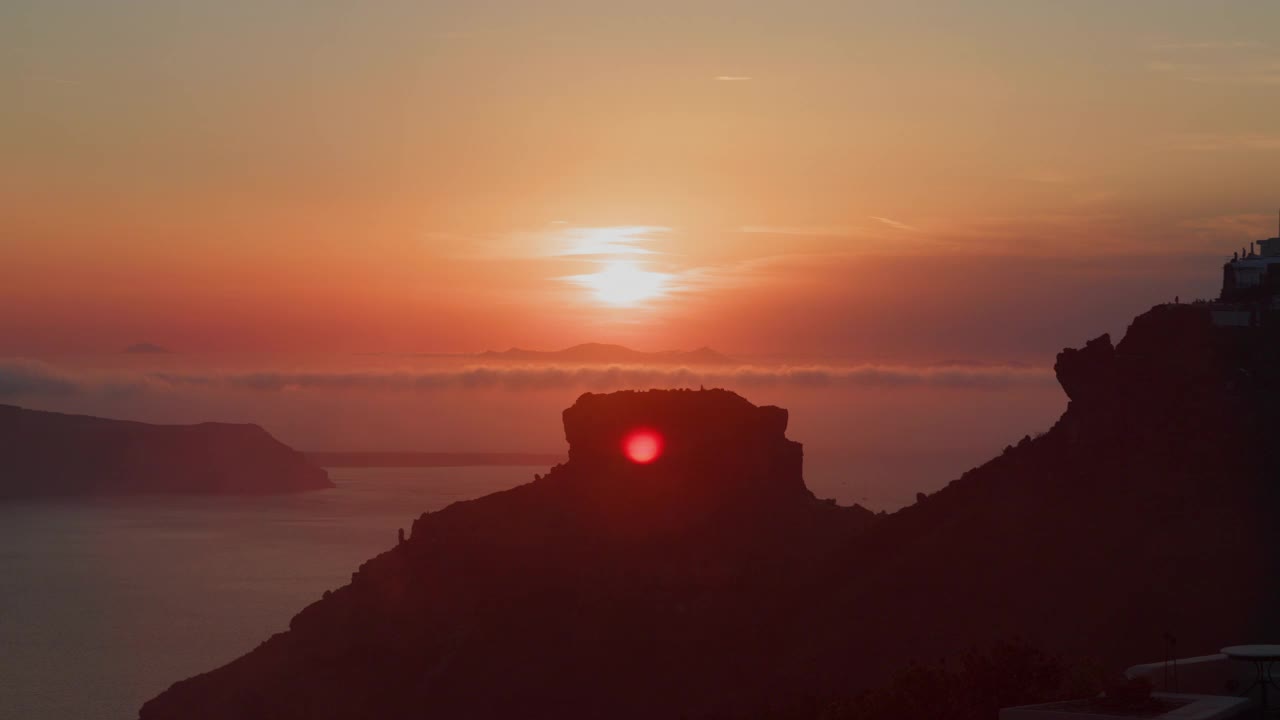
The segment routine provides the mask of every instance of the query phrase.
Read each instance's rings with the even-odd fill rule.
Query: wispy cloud
[[[62,396],[76,394],[83,391],[84,385],[82,380],[45,363],[18,358],[0,361],[0,398],[20,396]]]
[[[1053,170],[1045,169],[1026,173],[1017,177],[1018,179],[1027,182],[1045,185],[1063,185],[1072,183],[1075,180],[1070,175]]]
[[[77,395],[171,392],[192,389],[262,393],[310,391],[428,392],[446,390],[478,391],[591,390],[643,389],[655,387],[709,387],[748,388],[777,386],[803,388],[878,387],[929,387],[986,390],[1053,385],[1052,369],[1016,366],[914,366],[868,365],[742,366],[718,368],[702,368],[623,365],[601,366],[492,366],[482,365],[443,369],[388,371],[297,372],[275,371],[228,373],[223,372],[74,374],[46,364],[27,361],[0,361],[0,399],[23,399]]]
[[[870,216],[870,219],[874,220],[887,226],[899,230],[915,232],[919,230],[917,227],[898,221],[889,218],[877,216]]]
[[[1261,42],[1247,40],[1206,40],[1202,41],[1182,41],[1154,43],[1148,46],[1151,50],[1164,51],[1194,51],[1215,50],[1248,49],[1266,47]]]
[[[553,231],[550,238],[554,247],[548,250],[547,255],[575,256],[588,255],[599,256],[655,254],[655,251],[644,246],[651,244],[657,236],[670,233],[672,229],[662,226],[613,226],[609,227],[569,227]]]
[[[475,257],[505,260],[551,258],[630,256],[659,254],[652,246],[673,233],[672,228],[654,225],[590,226],[575,225],[563,220],[555,220],[542,227],[469,238],[462,238],[445,233],[431,233],[424,235],[424,239],[437,244],[457,248],[459,257]]]
[[[902,231],[919,232],[919,228],[913,225],[882,216],[868,216],[876,225],[869,224],[864,227],[829,225],[751,225],[738,227],[738,231],[743,233],[800,237],[850,237],[878,235],[884,232],[876,229],[880,225]]]
[[[1252,133],[1181,133],[1163,136],[1159,142],[1164,146],[1175,150],[1201,152],[1234,151],[1271,151],[1280,150],[1280,134]]]
[[[1236,241],[1256,237],[1261,237],[1274,231],[1277,216],[1272,214],[1254,213],[1222,215],[1192,219],[1181,222],[1181,226],[1198,235],[1216,240],[1231,240]]]
[[[1188,82],[1203,84],[1245,86],[1265,86],[1280,85],[1280,58],[1267,54],[1233,52],[1235,53],[1206,55],[1201,53],[1188,58],[1185,53],[1174,53],[1174,57],[1165,57],[1149,60],[1144,65],[1147,71],[1166,75]]]
[[[844,226],[795,226],[773,225],[749,225],[738,228],[739,232],[750,234],[775,235],[801,237],[844,237],[858,235],[860,230],[856,228]]]

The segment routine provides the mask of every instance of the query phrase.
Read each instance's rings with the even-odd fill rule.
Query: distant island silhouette
[[[193,425],[160,425],[32,410],[0,404],[0,500],[22,498],[82,495],[120,495],[144,493],[223,494],[259,494],[300,491],[332,487],[327,473],[256,425],[248,424],[204,423]]]
[[[126,354],[172,354],[172,350],[159,345],[147,342],[143,342],[130,345],[121,351]]]
[[[493,361],[509,361],[539,363],[574,363],[597,364],[611,363],[626,364],[678,364],[701,365],[732,364],[735,360],[708,347],[703,347],[690,351],[669,351],[647,352],[639,351],[616,344],[586,343],[555,351],[541,351],[513,348],[503,351],[486,351],[477,356],[483,359]]]
[[[784,436],[789,414],[723,390],[587,393],[563,413],[570,459],[529,484],[420,516],[403,542],[363,564],[349,583],[302,610],[282,632],[230,664],[176,684],[141,708],[142,720],[205,718],[427,717],[440,718],[668,718],[781,717],[765,709],[845,699],[880,684],[911,661],[959,655],[974,646],[1013,636],[1096,666],[1116,669],[1161,655],[1165,636],[1177,635],[1180,654],[1214,653],[1221,645],[1279,634],[1280,446],[1271,436],[1280,424],[1280,336],[1273,323],[1243,327],[1218,322],[1212,304],[1159,306],[1135,320],[1118,346],[1105,335],[1058,356],[1056,374],[1071,401],[1049,431],[1011,444],[1002,455],[889,516],[816,499],[802,482],[802,447]],[[645,440],[642,465],[627,458],[635,428],[660,434],[662,443]]]
[[[429,452],[407,451],[310,451],[303,454],[312,462],[323,467],[463,467],[486,466],[529,466],[555,464],[563,460],[563,455],[548,453],[495,452]]]

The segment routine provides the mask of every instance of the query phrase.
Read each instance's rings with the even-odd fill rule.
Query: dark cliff
[[[715,390],[628,392],[583,396],[563,414],[571,459],[530,484],[421,516],[404,544],[363,564],[350,583],[302,611],[284,632],[222,669],[179,683],[143,708],[144,718],[499,717],[664,717],[674,708],[703,709],[721,706],[725,688],[741,687],[744,708],[760,698],[776,678],[771,657],[787,641],[784,618],[801,616],[812,601],[809,589],[825,571],[814,549],[839,547],[874,520],[870,511],[817,500],[802,484],[802,447],[784,436],[788,415],[780,408],[754,406],[731,392]],[[632,464],[620,452],[626,433],[637,427],[651,428],[665,437],[663,453],[650,464]]]
[[[1263,330],[1213,327],[1202,308],[1166,306],[1138,317],[1117,347],[1105,336],[1059,357],[1056,371],[1071,400],[1059,423],[896,514],[880,516],[814,499],[802,485],[800,446],[784,438],[785,410],[755,407],[730,392],[660,392],[584,396],[564,414],[571,460],[531,484],[420,517],[408,542],[364,564],[349,583],[302,611],[285,632],[223,668],[179,683],[143,707],[142,718],[548,717],[689,718],[735,716],[801,698],[840,697],[877,683],[912,659],[931,660],[998,639],[1021,635],[1053,651],[1095,660],[1112,670],[1162,657],[1164,633],[1178,636],[1180,654],[1211,652],[1224,645],[1275,637],[1278,582],[1280,448],[1268,441],[1280,410],[1280,344]],[[655,427],[667,437],[666,453],[648,465],[629,464],[618,451],[623,435],[636,426]]]
[[[149,493],[277,493],[332,487],[326,472],[255,425],[208,423],[193,425],[159,425],[39,411],[0,404],[0,499],[8,498]]]
[[[1056,372],[1071,402],[1049,431],[1011,444],[1003,454],[877,525],[841,556],[862,576],[833,594],[827,647],[815,655],[817,669],[857,663],[849,655],[862,652],[901,660],[904,647],[921,659],[953,653],[984,638],[1024,636],[1051,650],[1096,661],[1109,670],[1163,658],[1163,634],[1176,636],[1180,655],[1208,654],[1235,642],[1265,642],[1280,630],[1273,608],[1280,602],[1280,522],[1280,446],[1271,440],[1280,417],[1280,337],[1263,329],[1213,327],[1203,306],[1158,306],[1134,320],[1118,346],[1105,335],[1057,357]],[[843,606],[892,620],[893,632],[875,633],[835,616]]]

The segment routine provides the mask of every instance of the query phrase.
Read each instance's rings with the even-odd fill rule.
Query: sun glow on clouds
[[[565,278],[592,292],[596,300],[609,305],[620,306],[633,306],[645,301],[658,298],[666,294],[671,275],[667,273],[663,273],[646,270],[634,261],[618,260],[605,263],[601,269],[594,273],[572,276]]]
[[[556,255],[567,256],[593,255],[597,256],[620,255],[649,255],[657,252],[642,246],[653,241],[652,235],[670,232],[668,228],[657,226],[614,226],[612,227],[573,227],[556,232],[556,243],[559,247],[552,252]]]
[[[668,227],[641,225],[596,227],[562,227],[551,232],[547,238],[550,254],[565,258],[579,258],[593,267],[592,271],[558,278],[588,292],[592,301],[601,305],[623,308],[633,308],[662,297],[674,290],[675,273],[654,271],[650,259],[667,255],[663,251],[650,247],[658,238],[671,232]],[[670,242],[669,236],[662,239]]]

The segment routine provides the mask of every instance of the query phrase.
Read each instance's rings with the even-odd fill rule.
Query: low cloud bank
[[[17,359],[0,361],[0,398],[23,396],[63,396],[77,394],[83,390],[83,385],[73,377],[60,371],[49,365],[35,361]]]
[[[736,367],[704,368],[640,366],[471,366],[433,369],[293,372],[72,372],[34,360],[0,360],[0,398],[42,397],[196,389],[231,390],[260,393],[303,391],[342,391],[425,392],[441,390],[489,390],[522,391],[576,389],[601,391],[658,387],[725,387],[730,389],[760,387],[826,388],[917,387],[993,390],[1054,385],[1052,369],[1039,367],[958,365],[924,367],[880,365],[824,366],[745,365]]]

